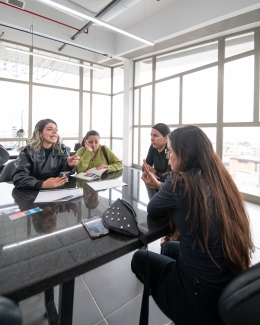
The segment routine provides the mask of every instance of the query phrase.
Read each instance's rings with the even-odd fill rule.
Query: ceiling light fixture
[[[97,70],[99,71],[103,71],[104,69],[85,65],[83,64],[76,63],[61,59],[44,55],[32,52],[29,52],[15,48],[10,47],[6,46],[5,45],[5,49],[8,50],[16,52],[21,53],[38,57],[43,58],[50,60],[57,61],[59,62],[68,64],[76,66],[83,67],[89,69]]]
[[[39,1],[54,7],[58,9],[66,11],[73,14],[91,21],[107,28],[115,31],[142,42],[149,45],[153,46],[155,44],[154,43],[150,41],[137,36],[133,34],[127,32],[116,27],[98,19],[97,18],[86,15],[74,10],[64,6],[52,1],[48,0],[37,0]]]

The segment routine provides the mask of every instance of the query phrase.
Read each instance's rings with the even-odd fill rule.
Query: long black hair
[[[189,204],[189,209],[187,218],[190,218],[192,229],[196,233],[196,238],[202,247],[210,254],[208,244],[212,213],[211,209],[213,206],[216,213],[216,220],[220,233],[224,255],[226,260],[231,267],[236,270],[243,270],[249,268],[251,254],[254,250],[254,247],[251,236],[249,220],[242,197],[236,185],[231,176],[214,150],[211,142],[204,132],[198,127],[192,125],[188,125],[174,130],[169,134],[168,139],[173,150],[177,157],[177,164],[173,180],[173,188],[176,188],[176,184],[180,181],[184,182]]]

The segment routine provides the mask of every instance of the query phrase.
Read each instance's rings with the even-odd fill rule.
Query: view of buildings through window
[[[259,68],[256,64],[255,56],[259,55],[255,46],[255,32],[251,31],[233,36],[218,39],[212,42],[208,42],[155,57],[143,59],[135,63],[134,114],[134,129],[133,136],[135,145],[133,151],[133,166],[140,166],[147,154],[150,143],[150,135],[151,125],[160,122],[166,123],[172,130],[181,125],[194,124],[202,128],[212,142],[214,148],[233,177],[241,192],[258,197],[260,196],[260,144],[259,101],[259,89],[255,86]],[[223,48],[223,54],[218,50]]]

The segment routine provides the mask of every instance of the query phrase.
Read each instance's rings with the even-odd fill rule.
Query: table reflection
[[[107,177],[121,177],[126,186],[108,189],[96,192],[85,181],[81,183],[72,177],[64,188],[83,187],[83,195],[70,201],[60,202],[33,203],[39,191],[31,190],[21,190],[13,187],[12,183],[0,183],[0,217],[0,274],[1,278],[0,293],[9,296],[17,302],[59,284],[71,281],[76,277],[140,247],[141,243],[136,238],[119,234],[111,231],[109,235],[95,240],[91,239],[82,224],[82,219],[96,215],[101,217],[105,210],[118,198],[124,199],[131,204],[136,212],[139,229],[148,236],[149,242],[153,241],[168,233],[168,221],[163,222],[160,217],[152,219],[147,216],[146,208],[148,201],[147,192],[140,178],[140,172],[132,168],[124,167],[123,173],[109,173]],[[39,206],[42,211],[13,220],[9,217],[14,213],[31,209]],[[16,276],[19,269],[19,277]]]
[[[12,184],[3,183],[1,186],[1,193],[4,193],[9,197],[7,205],[3,206],[0,234],[0,246],[13,245],[23,242],[29,242],[41,239],[45,241],[46,236],[60,235],[66,232],[66,240],[74,239],[72,241],[79,239],[78,235],[74,238],[74,229],[82,227],[82,218],[87,218],[96,215],[101,217],[106,208],[112,204],[118,198],[122,198],[128,201],[133,207],[137,213],[139,226],[142,231],[146,231],[151,225],[147,219],[146,208],[148,202],[147,193],[143,184],[140,180],[140,172],[126,167],[124,171],[120,171],[104,175],[105,179],[119,178],[127,184],[127,186],[98,191],[93,190],[89,182],[71,177],[68,183],[66,183],[63,188],[83,188],[83,196],[66,202],[57,202],[35,203],[34,202],[39,192],[34,190],[23,190],[14,188]],[[41,208],[42,211],[14,220],[8,219],[11,214],[32,209],[37,207]],[[152,222],[151,230],[156,227]]]

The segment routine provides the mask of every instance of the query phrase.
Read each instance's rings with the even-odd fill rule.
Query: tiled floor
[[[130,253],[105,265],[76,278],[75,287],[73,325],[135,325],[139,323],[139,317],[141,302],[141,295],[143,287],[131,272],[130,264],[133,253]],[[19,304],[22,310],[24,325],[47,325],[47,321],[44,315],[44,298],[43,293],[23,301]],[[252,259],[253,264],[260,262],[260,206],[247,202],[247,206],[250,217],[254,242],[256,249]],[[161,325],[166,324],[170,321],[158,308],[150,296],[150,308],[149,325]],[[159,240],[149,245],[149,250],[154,251],[159,253],[160,247]],[[55,288],[56,304],[58,300],[57,298],[58,288]]]

